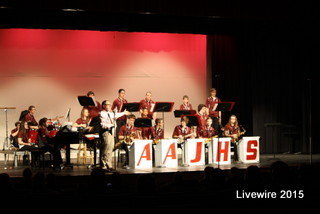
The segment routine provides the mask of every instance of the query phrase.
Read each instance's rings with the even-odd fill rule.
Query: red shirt
[[[96,102],[96,106],[83,106],[89,110],[90,117],[92,118],[98,116],[100,112],[102,109],[102,108],[101,104],[97,101],[94,102]]]
[[[189,104],[181,104],[180,106],[180,110],[193,110],[192,105],[188,103]]]
[[[231,134],[238,134],[240,130],[239,131],[239,127],[236,127],[229,124],[227,124],[226,126],[225,124],[224,131],[228,131],[230,135]]]
[[[21,130],[20,130],[17,136],[19,137],[17,138],[22,138],[22,140],[24,143],[28,143],[29,136],[28,135],[29,130],[26,130],[26,134],[24,135]]]
[[[197,131],[198,137],[205,138],[210,138],[214,136],[215,135],[215,131],[213,127],[209,126],[211,127],[204,126],[206,127],[202,128],[198,127]]]
[[[174,137],[177,136],[182,135],[183,136],[191,134],[191,128],[187,126],[183,129],[181,125],[177,125],[179,126],[176,126],[173,133],[172,138],[176,138]]]
[[[213,117],[219,117],[219,112],[214,110],[217,108],[219,102],[221,102],[221,100],[217,97],[210,97],[212,96],[208,97],[206,101],[206,105],[209,109],[209,115]]]
[[[164,139],[164,132],[163,128],[158,128],[157,130],[156,126],[152,126],[150,129],[151,135],[151,139],[154,139],[152,140],[156,139],[156,140],[160,139]]]
[[[198,112],[197,115],[199,119],[199,126],[197,126],[203,129],[205,128],[206,124],[206,120],[208,117],[208,115],[200,115]]]
[[[134,127],[129,127],[126,125],[124,125],[120,127],[119,134],[117,135],[122,136],[124,136],[125,137],[129,135],[134,132],[136,133],[134,134],[136,134],[134,138],[137,139],[139,138],[137,134],[137,132],[138,128]]]
[[[116,108],[117,110],[117,112],[121,112],[123,104],[125,103],[129,103],[128,102],[126,99],[122,99],[118,97],[118,98],[113,101],[112,108],[113,112]],[[116,120],[126,120],[126,115],[120,117]]]
[[[149,113],[148,112],[148,117],[151,118],[152,118],[155,104],[155,102],[151,100],[149,101],[148,101],[145,99],[144,99],[140,101],[140,107],[139,107],[140,109],[147,108]]]
[[[75,123],[80,124],[78,125],[85,124],[86,124],[88,127],[90,119],[84,120],[82,118],[78,118]]]
[[[38,124],[34,117],[34,116],[29,113],[25,116],[24,120],[29,123],[30,122],[34,123],[34,125],[37,125]]]

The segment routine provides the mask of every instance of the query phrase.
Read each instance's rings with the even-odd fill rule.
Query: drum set
[[[49,138],[51,138],[55,137],[58,131],[62,128],[62,124],[60,123],[59,119],[64,118],[62,115],[61,117],[57,117],[52,119],[48,119],[47,121],[47,125],[49,133]]]
[[[62,124],[60,123],[59,119],[63,118],[63,116],[59,117],[58,117],[50,119],[47,120],[47,128],[49,132],[49,138],[51,138],[55,137],[58,131],[62,128]],[[31,143],[36,144],[38,143],[38,130],[36,129],[30,128],[28,132],[28,136],[30,140]]]

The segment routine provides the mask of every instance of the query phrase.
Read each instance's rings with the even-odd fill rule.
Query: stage
[[[253,165],[257,166],[262,169],[269,169],[272,163],[276,161],[282,161],[286,163],[291,167],[298,167],[303,164],[308,165],[311,163],[315,165],[319,165],[320,161],[320,154],[314,154],[311,156],[308,154],[260,154],[260,162],[256,163],[249,163],[245,164],[240,162],[236,163],[232,161],[231,164],[209,164],[198,166],[181,166],[181,164],[177,167],[157,167],[138,169],[128,168],[130,169],[125,169],[120,166],[115,167],[115,171],[121,174],[143,174],[150,173],[154,174],[182,172],[200,172],[200,174],[204,171],[205,167],[210,166],[224,170],[229,170],[234,167],[244,170],[249,166]],[[49,173],[53,172],[58,176],[90,176],[91,172],[94,167],[90,165],[82,164],[77,164],[76,158],[71,158],[72,167],[66,167],[61,170],[55,170],[49,167],[37,167],[31,168],[34,173],[39,172]],[[13,177],[22,177],[22,172],[28,166],[23,166],[19,163],[18,167],[13,167],[13,162],[9,159],[6,168],[4,162],[5,161],[0,161],[0,173],[6,173]],[[113,172],[105,172],[109,174]]]

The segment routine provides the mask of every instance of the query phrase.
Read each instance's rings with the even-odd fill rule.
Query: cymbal
[[[56,120],[64,118],[64,116],[59,116],[58,118],[58,116],[54,118],[50,118],[50,120]]]

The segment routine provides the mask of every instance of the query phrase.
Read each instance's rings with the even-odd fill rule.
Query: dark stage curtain
[[[249,136],[260,136],[260,153],[273,153],[272,143],[274,143],[274,153],[280,153],[289,152],[294,153],[299,152],[306,153],[310,152],[310,110],[312,109],[312,118],[316,118],[319,113],[315,111],[315,90],[310,89],[310,84],[316,82],[312,75],[315,68],[313,50],[314,42],[308,38],[308,34],[280,28],[279,24],[269,24],[261,26],[248,25],[243,31],[233,35],[208,35],[208,48],[211,52],[210,57],[212,73],[212,85],[217,88],[219,97],[224,101],[235,101],[236,104],[232,112],[224,113],[224,125],[227,121],[227,117],[232,113],[237,115],[240,123],[245,127]],[[312,119],[312,153],[318,153],[320,149],[314,126],[316,119]]]

